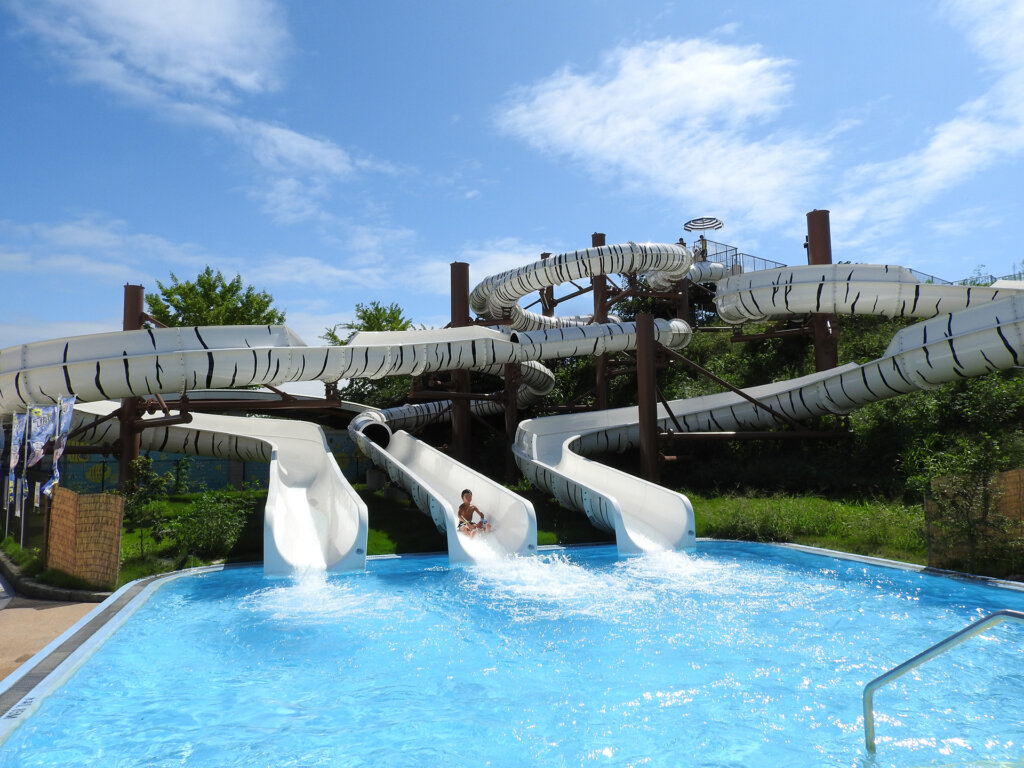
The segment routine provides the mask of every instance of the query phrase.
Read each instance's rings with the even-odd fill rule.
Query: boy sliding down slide
[[[472,504],[472,491],[468,489],[461,491],[462,503],[459,507],[458,512],[458,528],[459,532],[472,537],[481,532],[490,532],[492,527],[483,514],[476,506]],[[474,513],[479,514],[481,520],[476,523],[472,522]]]

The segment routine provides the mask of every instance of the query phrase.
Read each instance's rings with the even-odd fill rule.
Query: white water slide
[[[891,317],[931,318],[897,332],[883,357],[863,365],[851,364],[797,379],[748,388],[745,392],[773,410],[797,420],[827,413],[844,414],[867,403],[956,380],[1018,366],[1024,356],[1024,283],[1003,282],[987,288],[919,283],[907,269],[881,265],[834,265],[782,268],[718,279],[716,303],[720,317],[731,323],[811,313],[870,314]],[[647,526],[660,523],[658,502],[622,475],[583,456],[635,448],[639,443],[638,408],[631,407],[599,412],[547,417],[522,422],[517,433],[515,454],[522,471],[534,484],[551,490],[562,503],[585,507],[591,516],[606,514],[617,530],[624,526],[640,547],[663,545]],[[697,398],[668,402],[672,414],[685,431],[704,432],[761,429],[782,424],[772,413],[729,391]],[[664,406],[658,405],[659,427],[671,430],[676,427]]]
[[[633,324],[614,323],[541,332],[519,343],[494,330],[476,327],[393,334],[362,334],[344,347],[308,347],[285,327],[259,326],[155,329],[67,338],[19,346],[0,351],[0,413],[73,393],[83,403],[154,394],[178,394],[196,390],[275,385],[296,381],[389,376],[458,369],[497,371],[507,363],[523,363],[523,404],[551,389],[551,374],[533,360],[631,348],[636,343]],[[264,546],[268,573],[312,567],[356,569],[365,562],[366,511],[338,471],[321,434],[290,430],[273,419],[200,418],[189,424],[146,432],[146,445],[190,453],[246,458],[256,451],[272,462]],[[389,452],[363,434],[374,435],[381,444],[391,443],[390,426],[372,419],[356,432],[361,446],[407,488],[449,536],[453,562],[536,551],[536,523],[532,505],[514,493],[451,460],[408,435],[396,435]],[[689,268],[689,253],[677,246],[627,245],[564,255],[564,274],[579,277],[585,272]],[[463,487],[472,487],[477,504],[491,517],[495,532],[477,542],[450,534],[457,528],[452,504]],[[685,343],[690,329],[683,322],[660,322],[656,331],[660,342],[675,348]],[[85,435],[102,446],[115,440],[115,424]],[[405,423],[422,423],[431,406],[408,407]]]
[[[687,274],[700,282],[717,281],[719,313],[730,322],[811,312],[868,313],[934,318],[901,331],[880,360],[750,389],[749,394],[794,418],[848,411],[858,405],[951,380],[1015,366],[1023,350],[1024,300],[1015,285],[974,288],[921,284],[902,268],[867,265],[787,268],[725,278],[721,265],[691,264],[689,252],[680,246],[630,244],[575,251],[487,279],[473,290],[472,307],[484,317],[513,316],[512,334],[479,327],[360,335],[345,347],[308,347],[283,326],[155,329],[69,338],[0,350],[0,413],[73,393],[83,402],[200,389],[279,385],[294,381],[388,376],[465,368],[493,371],[508,363],[525,363],[521,403],[544,393],[547,373],[532,361],[631,349],[636,343],[632,323],[586,325],[530,314],[516,306],[519,298],[549,285],[606,273],[644,273],[655,287],[667,285]],[[291,432],[276,420],[197,416],[193,424],[154,430],[146,446],[246,458],[255,451],[265,459],[279,459],[270,483],[279,491],[268,504],[265,552],[268,572],[308,567],[361,568],[365,558],[365,508],[341,477],[320,434]],[[685,497],[587,459],[585,454],[628,449],[638,441],[636,407],[523,421],[516,438],[516,460],[532,483],[551,491],[563,504],[586,512],[595,525],[615,532],[621,553],[693,546],[693,511]],[[403,486],[447,533],[453,561],[534,551],[537,526],[529,503],[401,431],[443,413],[443,403],[369,413],[352,421],[358,443]],[[772,426],[775,418],[731,392],[669,403],[674,415],[690,431],[715,431]],[[502,534],[471,541],[455,534],[453,505],[467,486]],[[685,323],[658,321],[657,340],[669,347],[684,346],[691,333]],[[661,426],[668,426],[669,415],[660,407]]]

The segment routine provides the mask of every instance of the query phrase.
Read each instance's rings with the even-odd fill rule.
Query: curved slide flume
[[[797,420],[829,413],[844,414],[867,403],[946,383],[1024,364],[1024,283],[1003,282],[990,287],[939,285],[918,282],[907,269],[882,265],[833,265],[784,268],[729,277],[718,282],[716,302],[721,316],[731,322],[791,316],[814,312],[928,318],[895,334],[882,358],[861,365],[853,363],[793,380],[777,382],[747,389],[746,393],[778,412]],[[587,510],[593,519],[612,506],[630,478],[615,476],[607,486],[608,492],[595,500],[592,484],[609,477],[610,468],[585,459],[584,455],[634,449],[640,440],[636,406],[603,412],[554,416],[524,421],[519,427],[515,449],[517,460],[530,481],[551,489],[564,504],[598,506],[597,511]],[[775,416],[734,393],[728,392],[668,402],[669,409],[685,431],[704,432],[762,429],[781,425]],[[642,521],[657,513],[656,502],[643,499],[625,519]],[[659,426],[664,429],[676,428],[664,406],[658,405]],[[586,476],[587,483],[572,482]]]
[[[535,382],[543,366],[530,365],[534,360],[623,350],[635,347],[635,328],[629,322],[559,328],[513,341],[506,335],[492,329],[476,327],[382,334],[361,334],[344,347],[308,347],[286,327],[249,326],[154,329],[90,335],[36,343],[0,350],[0,412],[53,401],[63,395],[75,394],[82,403],[153,394],[177,394],[195,390],[274,385],[311,380],[330,382],[352,377],[377,377],[466,368],[481,369],[512,363],[526,363],[524,399],[545,391]],[[578,252],[582,267],[565,258],[559,274],[580,275],[594,270],[631,271],[630,265],[667,271],[689,256],[680,246],[648,247],[631,244]],[[291,514],[277,516],[282,528],[331,531],[338,528],[360,532],[348,550],[358,555],[365,551],[365,509],[360,509],[354,492],[331,492],[338,503],[329,514],[348,518],[343,525],[331,518],[322,524],[313,524],[318,511],[310,498],[304,503],[288,490],[280,494]],[[358,567],[330,541],[308,541],[307,551],[294,552],[290,545],[268,545],[268,570],[277,570],[274,552],[281,554],[282,569],[307,567],[324,555],[326,568]],[[534,548],[515,532],[536,530],[530,507],[519,498],[520,520],[502,525],[513,535],[507,551],[526,552]],[[401,457],[391,456],[391,467],[406,462],[410,480],[422,463],[450,461],[423,445],[421,457],[408,442]],[[164,430],[160,439],[145,437],[167,447],[163,437],[179,434],[182,447],[204,445],[193,436],[202,429],[200,421]],[[663,323],[657,329],[659,340],[672,347],[684,344],[690,330],[683,322]],[[231,427],[220,421],[226,434],[256,434],[268,420],[250,419],[245,427]],[[492,515],[517,506],[504,498],[484,508]],[[432,483],[440,476],[458,476],[458,465],[448,470],[433,470]],[[424,406],[413,406],[404,416],[415,420],[422,417]],[[480,495],[485,481],[477,477],[477,501],[488,503],[487,493]],[[447,503],[458,496],[455,488],[436,494]],[[475,408],[494,408],[493,404],[481,404]]]
[[[692,506],[686,497],[645,480],[586,459],[578,452],[582,435],[588,431],[598,434],[617,427],[622,416],[616,410],[526,421],[518,429],[514,451],[517,464],[533,485],[551,492],[562,505],[585,513],[595,527],[614,533],[620,554],[687,548],[695,546],[695,524]],[[585,335],[617,324],[565,328],[557,318],[549,318],[520,309],[516,303],[526,295],[549,286],[602,274],[646,274],[650,285],[664,288],[691,274],[700,282],[725,275],[723,266],[715,264],[693,264],[691,252],[682,245],[629,243],[623,245],[603,246],[566,253],[485,279],[471,293],[471,306],[486,318],[511,317],[515,331],[510,338],[522,346],[524,356],[534,357],[534,349],[551,344],[556,337],[562,340],[574,338],[575,345],[562,356],[593,355],[635,348],[635,333],[629,336],[627,344],[614,348],[596,341],[591,346]],[[672,348],[684,347],[692,334],[686,323],[678,321],[656,321],[657,340]]]
[[[348,571],[364,568],[368,527],[367,506],[344,478],[328,446],[325,435],[319,425],[293,420],[193,414],[190,424],[147,428],[141,434],[141,449],[238,460],[269,462],[269,485],[264,520],[264,572],[272,574],[284,574],[306,570]],[[117,447],[119,435],[118,420],[97,421],[120,407],[116,402],[100,401],[77,404],[72,429],[87,428],[77,439],[95,446]]]
[[[750,394],[793,418],[846,412],[865,403],[955,379],[1019,365],[1024,354],[1024,292],[1019,284],[974,287],[922,284],[903,268],[872,265],[794,267],[726,277],[720,264],[690,264],[690,253],[679,245],[626,244],[575,251],[488,278],[473,290],[473,306],[486,317],[513,317],[512,333],[480,327],[359,335],[344,347],[308,347],[286,328],[265,326],[161,329],[84,336],[0,350],[0,412],[74,393],[83,402],[202,389],[278,385],[293,381],[387,376],[459,369],[496,370],[508,363],[526,364],[521,403],[542,394],[551,375],[534,361],[632,349],[636,332],[632,323],[581,324],[533,315],[515,307],[520,298],[549,285],[602,273],[645,273],[652,285],[665,285],[687,274],[699,282],[716,281],[719,314],[729,322],[814,312],[857,313],[930,318],[897,333],[884,357],[861,366],[853,364],[800,379],[752,388]],[[691,546],[694,540],[693,510],[683,496],[588,460],[586,454],[631,448],[637,440],[636,408],[527,420],[520,427],[515,446],[516,459],[531,482],[551,491],[562,503],[585,512],[597,526],[614,531],[622,553]],[[150,433],[198,450],[197,434],[216,435],[253,436],[278,457],[276,486],[282,515],[272,515],[273,547],[268,546],[269,569],[358,567],[360,549],[365,551],[365,511],[342,478],[315,481],[305,468],[287,459],[286,440],[269,426],[274,420],[247,419],[244,426],[199,422]],[[425,404],[360,417],[355,429],[368,452],[409,488],[418,502],[450,535],[459,489],[472,487],[479,505],[502,522],[509,540],[494,536],[487,550],[454,538],[454,561],[510,552],[528,553],[535,544],[535,520],[528,504],[403,432],[444,413],[445,405]],[[730,392],[670,403],[671,410],[688,431],[720,431],[772,426],[776,418]],[[691,331],[682,321],[657,321],[657,340],[669,347],[685,346]],[[309,438],[321,459],[326,453],[321,436]],[[317,477],[334,477],[337,469],[321,463]],[[287,531],[306,530],[298,539],[293,548]],[[320,500],[329,497],[334,509],[324,512]],[[668,414],[660,408],[660,419],[667,428]],[[338,483],[325,492],[320,482]]]

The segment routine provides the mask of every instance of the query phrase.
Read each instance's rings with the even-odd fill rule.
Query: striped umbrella
[[[684,230],[690,232],[697,231],[716,230],[721,229],[724,225],[720,219],[713,217],[701,217],[692,219],[684,224]]]

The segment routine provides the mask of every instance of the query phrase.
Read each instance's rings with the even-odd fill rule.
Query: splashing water
[[[256,570],[233,570],[169,581],[0,747],[0,767],[109,765],[260,766],[299,765],[505,766],[858,765],[864,760],[859,698],[864,682],[993,609],[1024,606],[1020,593],[758,545],[709,542],[693,554],[667,552],[619,560],[611,547],[595,547],[449,569],[438,557],[371,561],[365,573],[266,579]],[[1024,727],[1015,712],[1024,688],[1020,657],[1024,631],[1007,628],[956,649],[882,692],[876,698],[879,753],[872,766],[1019,764]]]

